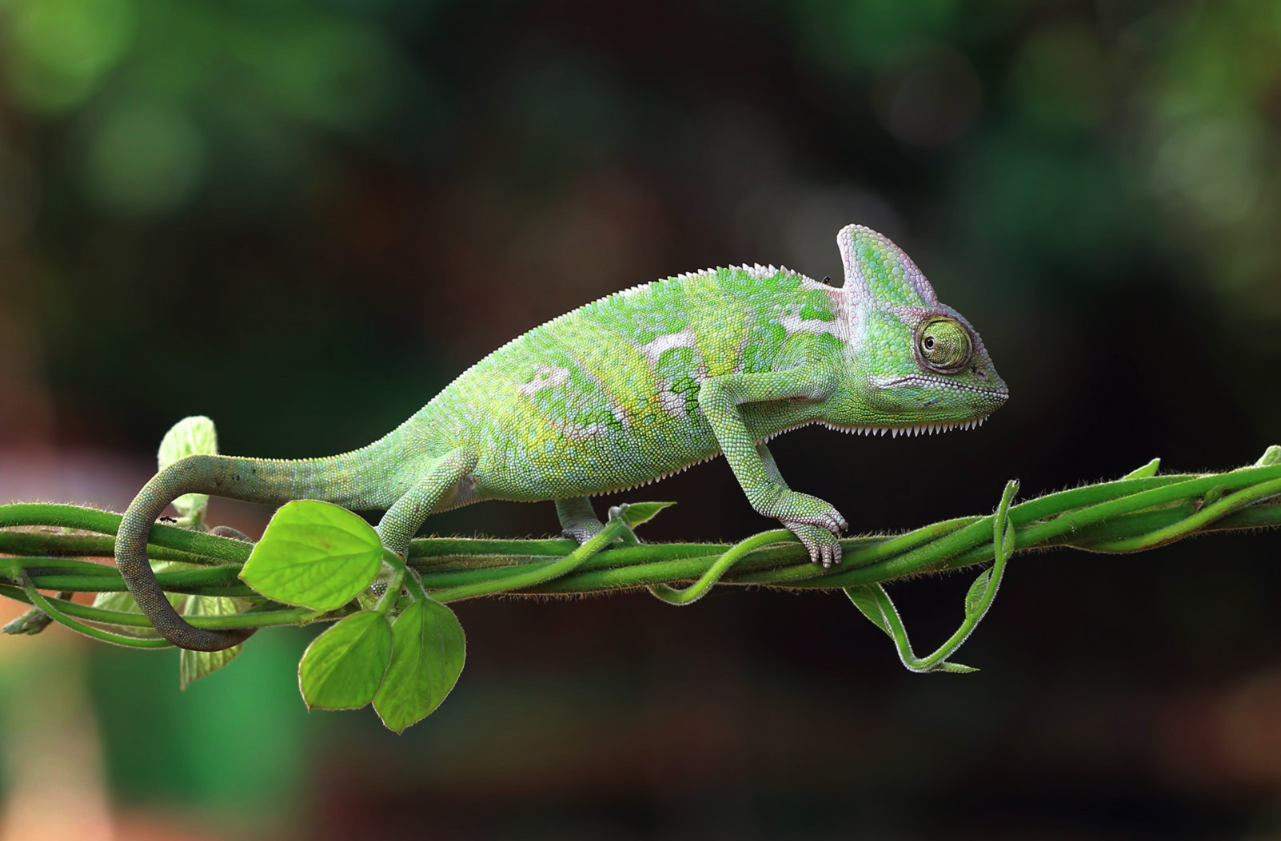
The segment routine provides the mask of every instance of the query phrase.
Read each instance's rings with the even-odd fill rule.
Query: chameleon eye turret
[[[972,354],[972,344],[967,330],[955,320],[947,317],[938,317],[925,322],[920,332],[918,348],[923,361],[928,368],[940,373],[951,373],[962,369],[969,361]]]

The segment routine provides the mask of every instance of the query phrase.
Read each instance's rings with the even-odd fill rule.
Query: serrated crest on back
[[[860,305],[867,306],[910,306],[932,308],[938,305],[938,299],[932,287],[923,274],[907,254],[884,235],[862,225],[848,225],[838,233],[837,241],[844,265],[845,288]]]

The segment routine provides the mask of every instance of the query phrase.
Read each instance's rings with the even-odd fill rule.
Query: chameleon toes
[[[796,536],[807,549],[812,563],[819,564],[828,569],[833,564],[839,564],[841,559],[841,548],[839,543],[831,532],[825,528],[807,523],[785,523],[786,527]]]

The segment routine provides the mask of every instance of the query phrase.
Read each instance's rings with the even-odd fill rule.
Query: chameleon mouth
[[[999,399],[1003,404],[1009,397],[1009,390],[1004,387],[996,388],[971,385],[940,377],[918,374],[910,375],[889,380],[875,379],[872,384],[879,388],[890,388],[908,386],[918,386],[942,388],[979,394],[991,398]]]

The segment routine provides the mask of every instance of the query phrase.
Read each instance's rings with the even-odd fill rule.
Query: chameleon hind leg
[[[477,454],[459,447],[432,463],[417,483],[388,509],[375,529],[384,546],[402,557],[406,557],[410,541],[429,515],[434,512],[449,493],[455,490],[475,469],[478,459]]]
[[[589,496],[584,496],[555,501],[556,511],[562,527],[562,536],[575,540],[581,546],[605,528],[605,524],[596,516]],[[626,544],[637,544],[637,538],[629,530],[614,540]]]
[[[574,539],[581,545],[604,529],[604,524],[596,515],[589,497],[584,496],[554,501],[563,536]]]

